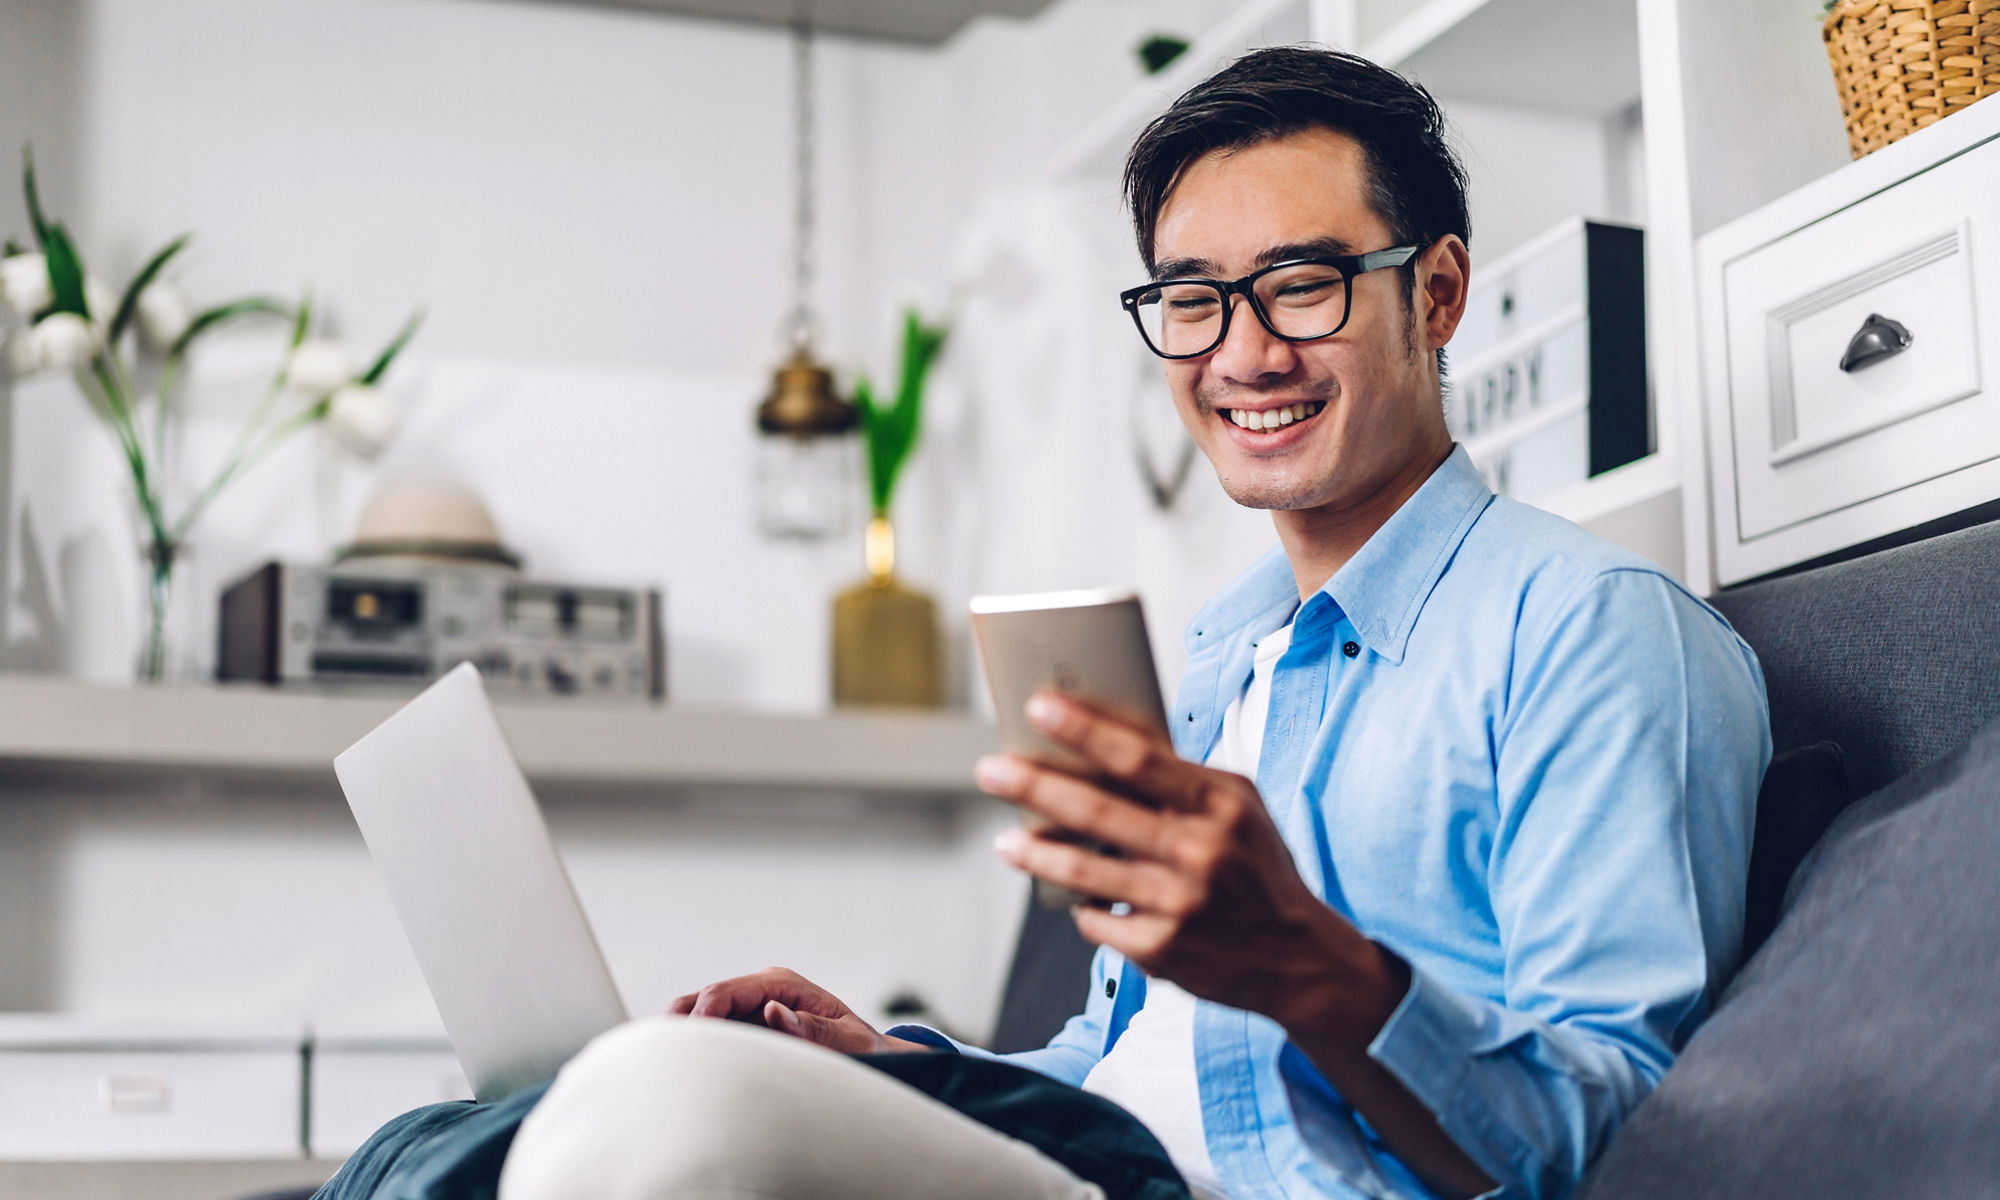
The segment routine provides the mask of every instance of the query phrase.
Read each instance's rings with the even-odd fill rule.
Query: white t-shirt
[[[1148,978],[1144,1004],[1111,1051],[1087,1074],[1083,1088],[1118,1103],[1143,1122],[1161,1143],[1198,1200],[1230,1200],[1217,1175],[1206,1146],[1193,1045],[1196,998],[1168,981]],[[1255,779],[1260,757],[1275,664],[1288,647],[1292,629],[1289,625],[1256,643],[1253,674],[1244,691],[1226,709],[1220,738],[1206,765]]]

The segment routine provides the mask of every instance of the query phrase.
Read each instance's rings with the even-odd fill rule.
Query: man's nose
[[[1228,329],[1222,343],[1211,355],[1210,371],[1225,379],[1247,383],[1289,373],[1297,364],[1297,351],[1293,344],[1272,334],[1257,316],[1247,296],[1239,294],[1229,297],[1232,307]]]

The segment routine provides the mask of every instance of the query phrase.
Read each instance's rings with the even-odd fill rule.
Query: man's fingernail
[[[1061,706],[1055,698],[1045,693],[1035,693],[1027,702],[1025,711],[1031,722],[1045,730],[1054,726],[1059,721],[1061,714]]]
[[[985,755],[978,760],[975,770],[976,780],[982,789],[995,792],[1012,790],[1021,781],[1022,772],[1012,758],[1004,755]]]
[[[998,834],[993,841],[994,850],[1003,857],[1012,860],[1018,857],[1026,842],[1026,836],[1020,829],[1007,829]]]
[[[800,1032],[802,1023],[795,1012],[782,1004],[775,1005],[778,1011],[779,1020],[786,1030],[795,1034]]]

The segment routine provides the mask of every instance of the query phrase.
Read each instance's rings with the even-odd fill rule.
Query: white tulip
[[[352,353],[346,346],[336,341],[315,339],[304,342],[293,352],[287,372],[290,384],[311,396],[318,397],[332,393],[353,381],[357,371]]]
[[[89,320],[72,313],[53,313],[34,325],[29,332],[29,354],[35,370],[62,370],[81,366],[89,361],[98,347],[98,330]]]
[[[0,373],[16,378],[23,378],[36,372],[39,368],[35,360],[35,355],[29,329],[23,327],[9,331],[4,339],[0,339]]]
[[[141,291],[136,302],[137,325],[142,341],[155,352],[163,353],[170,349],[185,333],[192,323],[194,316],[193,303],[179,287],[167,282],[154,282]]]
[[[50,305],[54,298],[45,257],[38,253],[27,253],[0,259],[0,303],[21,317],[31,319]]]
[[[117,311],[120,297],[100,281],[94,278],[87,278],[85,284],[85,302],[92,319],[101,325],[107,327]]]
[[[398,414],[392,401],[377,387],[355,383],[341,388],[333,394],[327,418],[327,430],[348,450],[361,457],[372,457],[380,452],[393,434],[398,422]]]

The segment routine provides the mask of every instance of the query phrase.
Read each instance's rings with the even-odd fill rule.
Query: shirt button
[[[1104,985],[1104,993],[1107,998],[1114,998],[1116,991],[1116,979],[1106,978]]]
[[[1360,651],[1359,644],[1351,640],[1345,642],[1342,647],[1342,651],[1345,656],[1351,659],[1357,657]]]

